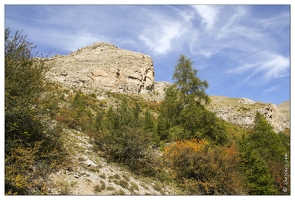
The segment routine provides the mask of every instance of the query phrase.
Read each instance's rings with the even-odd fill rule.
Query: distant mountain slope
[[[211,96],[211,103],[208,109],[216,113],[216,115],[226,121],[246,127],[251,127],[252,123],[253,124],[256,112],[260,112],[265,116],[267,120],[274,128],[275,132],[283,131],[287,128],[290,128],[290,101],[287,101],[277,106],[273,104],[260,102],[255,102],[249,99],[245,98],[234,98],[219,96]]]

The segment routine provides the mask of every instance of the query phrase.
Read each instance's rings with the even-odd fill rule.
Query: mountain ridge
[[[51,66],[50,70],[46,76],[48,80],[59,83],[64,87],[71,89],[81,90],[82,92],[91,93],[98,90],[129,94],[137,94],[150,101],[160,102],[164,100],[166,88],[173,84],[166,81],[155,81],[155,72],[152,58],[148,55],[124,49],[121,49],[110,43],[102,42],[97,42],[93,44],[85,47],[64,56],[58,55],[45,59],[45,63]],[[276,105],[272,103],[256,102],[245,97],[241,98],[209,95],[212,101],[207,107],[210,111],[214,112],[220,118],[226,121],[246,127],[250,127],[253,123],[256,112],[262,113],[270,124],[274,127],[275,132],[283,131],[287,128],[290,128],[290,101],[285,101],[280,104]]]

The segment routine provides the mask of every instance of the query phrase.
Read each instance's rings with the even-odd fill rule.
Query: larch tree
[[[173,76],[174,84],[167,89],[165,93],[165,98],[161,106],[160,115],[158,121],[158,131],[159,137],[163,140],[176,140],[196,138],[200,139],[203,138],[207,138],[217,143],[221,143],[226,141],[225,132],[221,124],[216,123],[217,117],[212,113],[205,109],[205,105],[210,104],[210,99],[205,90],[210,86],[206,80],[202,81],[197,75],[197,70],[192,67],[193,62],[185,56],[181,55],[177,63]]]

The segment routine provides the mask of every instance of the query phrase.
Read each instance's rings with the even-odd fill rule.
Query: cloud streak
[[[242,74],[250,71],[251,75],[246,78],[245,81],[249,81],[253,76],[257,75],[261,81],[262,82],[267,82],[272,80],[289,76],[289,71],[290,63],[289,58],[270,52],[266,52],[262,54],[256,62],[250,61],[246,63],[241,66],[231,69],[227,70],[227,73],[240,74]]]
[[[146,46],[151,49],[154,53],[155,54],[162,54],[167,53],[172,50],[173,50],[172,46],[173,40],[177,39],[183,35],[186,29],[179,24],[175,24],[171,23],[169,24],[165,23],[165,24],[160,25],[156,28],[154,30],[150,30],[148,29],[143,31],[139,37],[139,41],[140,39],[144,44]]]
[[[217,16],[218,10],[209,5],[194,5],[193,7],[201,17],[202,19],[202,24],[205,24],[206,26],[206,30],[209,31],[213,26],[214,25],[216,16]]]
[[[269,93],[273,92],[277,90],[282,86],[280,85],[274,85],[264,90],[263,93]]]

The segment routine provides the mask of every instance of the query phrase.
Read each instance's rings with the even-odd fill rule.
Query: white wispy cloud
[[[160,54],[166,53],[174,49],[172,47],[173,40],[174,40],[180,37],[183,33],[183,27],[179,24],[175,24],[169,23],[171,24],[167,24],[159,26],[154,29],[148,29],[143,31],[139,37],[140,40],[153,51],[154,51],[156,55],[157,53]]]
[[[227,73],[242,74],[247,74],[251,73],[244,78],[244,82],[249,82],[255,75],[258,80],[257,75],[259,78],[260,82],[267,82],[274,79],[281,78],[287,76],[289,76],[290,62],[289,58],[272,52],[267,51],[262,54],[259,55],[259,59],[257,59],[254,61],[249,61],[238,67],[232,68],[228,70],[227,69]]]
[[[240,36],[240,34],[244,34],[245,33],[242,26],[241,26],[239,22],[242,17],[246,15],[246,9],[239,6],[240,7],[236,7],[232,8],[225,13],[225,14],[220,12],[220,14],[217,18],[219,19],[218,23],[218,27],[216,27],[216,33],[216,38],[220,40],[221,39],[235,38],[237,35]]]
[[[210,13],[215,13],[207,16],[204,13],[201,21],[205,23],[209,26],[211,31],[204,30],[201,26],[195,25],[195,29],[200,30],[197,38],[193,40],[190,45],[192,48],[192,53],[209,58],[214,55],[225,52],[227,50],[229,59],[230,57],[231,59],[240,54],[241,56],[265,48],[275,48],[281,44],[277,37],[284,37],[288,39],[288,35],[284,35],[289,23],[288,15],[285,13],[278,13],[271,17],[262,17],[260,18],[253,16],[252,11],[248,6],[214,6],[210,6]],[[222,48],[222,52],[215,51]],[[196,25],[198,20],[199,19],[195,18]],[[232,50],[234,54],[231,54]],[[197,11],[198,15],[199,11]]]
[[[218,13],[218,10],[209,5],[194,5],[193,7],[201,17],[202,19],[202,23],[206,25],[206,29],[209,30],[214,26],[215,20]]]
[[[269,59],[260,66],[262,67],[259,67],[260,70],[266,72],[266,73],[264,76],[266,80],[269,80],[275,78],[281,78],[289,75],[289,73],[290,63],[289,58],[287,58],[277,54],[268,53],[267,55]]]
[[[241,39],[241,34],[244,34],[245,30],[241,29],[244,28],[237,25],[239,20],[246,12],[243,8],[239,8],[232,7],[228,8],[225,6],[198,5],[196,6],[192,6],[195,11],[195,18],[191,21],[193,21],[194,25],[193,29],[198,30],[198,35],[191,41],[190,45],[192,53],[208,58],[221,52],[217,51],[223,49],[231,49],[234,47],[240,47],[240,45],[237,45],[237,40]],[[199,17],[197,16],[201,16],[201,23]],[[205,25],[205,29],[204,30],[203,25]]]
[[[189,19],[191,18],[190,14],[186,14],[182,11],[175,15],[175,13],[170,14],[170,10],[174,11],[178,9],[167,7],[167,13],[159,11],[154,13],[146,12],[145,21],[143,28],[143,30],[139,33],[138,38],[140,42],[143,42],[143,45],[150,49],[154,54],[165,54],[178,48],[175,44],[183,43],[186,38],[182,38],[188,33],[190,27],[190,23]]]
[[[29,36],[32,38],[36,38],[35,42],[43,46],[50,46],[55,49],[58,45],[59,50],[65,51],[68,52],[74,51],[87,45],[90,45],[98,41],[103,41],[108,42],[108,39],[102,36],[97,35],[90,32],[90,31],[85,30],[71,31],[73,32],[51,29],[47,29],[45,30],[35,29],[34,28],[27,31]],[[45,40],[37,39],[38,35],[43,35],[41,36],[47,39]]]
[[[280,85],[272,85],[272,86],[264,90],[263,93],[270,93],[277,90],[282,86]]]

